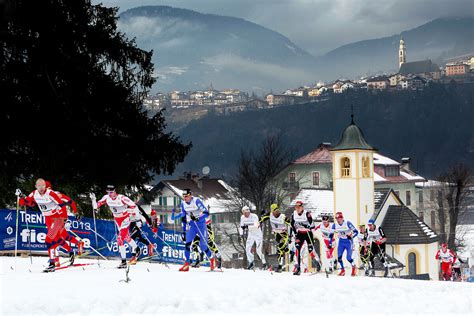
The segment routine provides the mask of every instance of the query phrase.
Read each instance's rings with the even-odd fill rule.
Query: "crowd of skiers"
[[[358,230],[350,221],[345,219],[342,212],[336,212],[334,223],[330,223],[330,217],[324,214],[318,226],[313,219],[311,212],[304,209],[303,202],[297,200],[293,214],[289,218],[281,212],[277,204],[272,204],[268,212],[263,211],[260,217],[251,211],[247,205],[242,208],[239,232],[246,240],[246,254],[249,269],[255,269],[253,246],[262,263],[262,268],[280,272],[294,262],[293,275],[300,275],[305,264],[302,260],[303,249],[307,249],[312,266],[319,272],[322,268],[327,273],[332,273],[339,263],[339,276],[345,276],[345,267],[343,261],[343,254],[349,263],[352,277],[357,275],[357,267],[353,255],[356,240],[359,248],[358,252],[365,274],[373,276],[375,272],[375,260],[377,256],[384,267],[384,276],[388,275],[390,271],[385,252],[385,245],[387,238],[382,228],[376,226],[374,220],[369,220],[367,227],[360,225]],[[58,249],[62,249],[68,253],[70,264],[74,262],[75,254],[69,243],[77,245],[79,256],[84,250],[84,242],[67,227],[67,206],[77,215],[76,204],[72,199],[58,191],[53,190],[51,184],[43,179],[38,179],[35,185],[36,189],[26,197],[19,189],[16,193],[20,205],[31,206],[36,204],[44,216],[47,229],[46,243],[48,247],[49,265],[44,272],[53,272],[59,263]],[[172,220],[181,219],[182,225],[182,239],[185,244],[185,261],[179,271],[187,272],[191,267],[198,267],[206,256],[209,260],[211,270],[220,269],[222,264],[222,257],[216,244],[208,209],[198,197],[193,196],[191,190],[185,189],[182,195],[183,200],[177,213],[173,209]],[[106,194],[98,201],[92,192],[90,196],[94,212],[98,212],[101,206],[107,205],[112,212],[117,230],[117,240],[121,262],[118,268],[127,268],[125,242],[130,246],[132,256],[127,264],[136,264],[141,253],[137,242],[141,242],[148,247],[148,256],[153,256],[154,246],[141,230],[143,219],[150,226],[153,232],[157,233],[159,222],[155,211],[149,215],[139,206],[128,197],[117,193],[113,184],[106,187]],[[277,265],[273,267],[268,265],[262,250],[263,240],[262,224],[268,220],[277,246]],[[435,256],[441,263],[443,278],[447,280],[452,278],[453,264],[457,264],[453,269],[460,269],[455,253],[444,244]],[[322,235],[325,260],[321,261],[316,252],[314,235],[318,230]],[[197,254],[194,263],[191,262],[191,250]],[[291,262],[285,266],[284,261],[288,254]],[[333,256],[337,238],[337,258]]]

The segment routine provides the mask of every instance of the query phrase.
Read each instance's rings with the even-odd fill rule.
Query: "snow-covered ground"
[[[463,283],[356,277],[343,277],[318,275],[312,276],[308,274],[296,277],[288,273],[272,274],[266,271],[226,270],[222,273],[207,273],[207,268],[193,269],[187,273],[178,272],[178,265],[170,265],[170,270],[161,264],[141,263],[131,267],[129,275],[131,279],[130,283],[120,282],[126,278],[124,270],[115,269],[118,261],[101,261],[101,266],[94,265],[64,269],[49,274],[40,272],[47,259],[43,257],[35,257],[31,267],[28,258],[17,258],[16,267],[14,257],[0,257],[1,270],[0,279],[0,309],[4,315],[111,314],[170,314],[174,313],[251,314],[271,313],[301,315],[354,314],[420,314],[439,315],[456,314],[473,315],[474,285]],[[76,261],[94,263],[98,261],[82,259]]]

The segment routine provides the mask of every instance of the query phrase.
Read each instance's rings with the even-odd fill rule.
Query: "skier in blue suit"
[[[336,212],[336,222],[332,226],[332,231],[337,232],[339,237],[338,242],[338,260],[341,266],[341,270],[339,276],[345,276],[345,271],[342,259],[344,251],[346,251],[346,258],[348,262],[352,265],[352,276],[356,276],[357,271],[355,263],[352,257],[353,245],[353,238],[357,236],[358,232],[354,225],[349,221],[344,220],[342,212]],[[330,236],[329,240],[333,240],[333,232]],[[332,243],[330,241],[329,248],[332,248]]]
[[[183,202],[181,202],[181,213],[179,217],[182,217],[183,233],[183,240],[185,243],[185,256],[186,260],[183,266],[178,270],[184,272],[189,271],[190,263],[190,252],[192,243],[197,234],[200,238],[200,249],[207,255],[210,260],[210,267],[213,271],[215,267],[215,260],[208,246],[207,241],[208,238],[207,233],[206,220],[209,216],[209,212],[200,199],[192,196],[191,190],[187,189],[183,193]]]

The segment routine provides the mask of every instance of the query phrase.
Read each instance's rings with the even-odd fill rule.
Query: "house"
[[[268,102],[269,106],[286,105],[292,105],[301,103],[307,101],[306,97],[298,96],[291,94],[270,94],[266,96],[266,101]]]
[[[390,86],[390,87],[395,88],[399,86],[401,82],[401,81],[405,79],[405,76],[404,76],[399,73],[389,76]]]
[[[368,90],[384,90],[388,88],[390,84],[390,82],[387,76],[378,76],[376,77],[370,78],[366,80]]]
[[[399,85],[401,89],[420,90],[421,90],[426,86],[427,80],[422,77],[418,76],[409,76],[402,79],[399,83]]]
[[[446,64],[445,68],[445,72],[446,76],[450,77],[451,76],[464,76],[468,75],[470,71],[470,65],[466,63],[460,62],[458,63],[452,63]]]

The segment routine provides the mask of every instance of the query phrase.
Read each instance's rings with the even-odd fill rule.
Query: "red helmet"
[[[444,248],[445,247],[447,247],[447,245],[448,244],[444,243],[440,246]]]
[[[45,180],[45,184],[47,189],[49,188],[50,190],[52,187],[52,185],[50,181]]]
[[[303,206],[303,202],[301,201],[296,201],[295,204],[295,206]]]
[[[335,218],[338,219],[343,219],[344,217],[343,218],[343,213],[339,211],[340,212],[336,212],[336,214]]]

